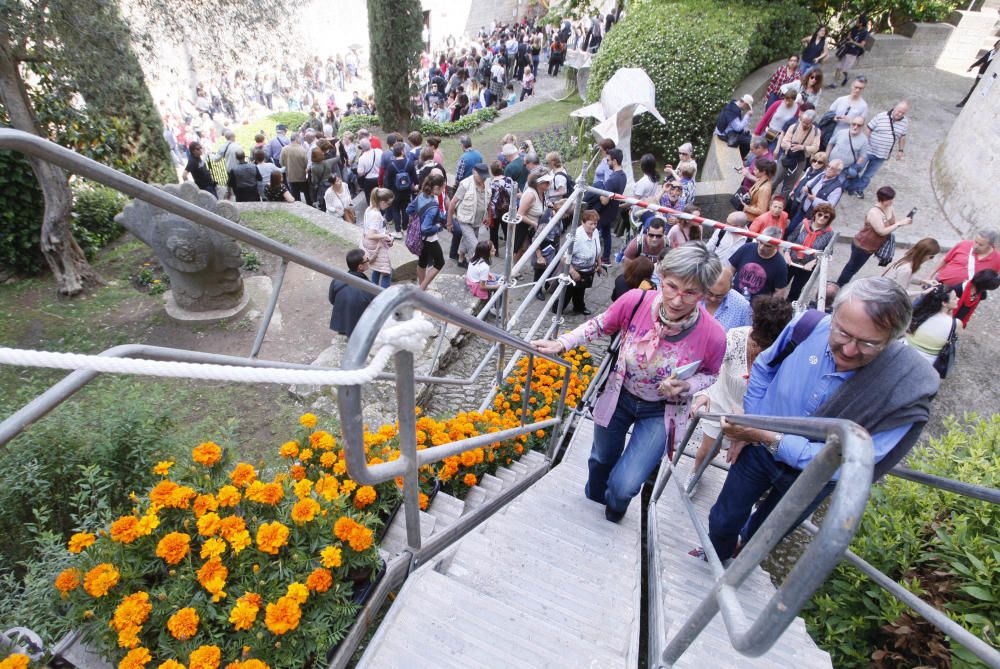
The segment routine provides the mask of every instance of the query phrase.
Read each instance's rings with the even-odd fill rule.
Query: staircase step
[[[435,517],[437,522],[435,528],[438,531],[452,524],[460,518],[464,510],[465,504],[460,500],[446,493],[439,492],[432,501],[427,511],[431,515]]]
[[[401,508],[393,520],[381,543],[381,548],[391,555],[397,554],[408,546],[406,529],[405,510]],[[421,534],[421,538],[425,539],[431,535],[437,522],[435,517],[425,512],[419,512]]]
[[[524,464],[520,461],[513,461],[510,465],[506,466],[520,477],[528,475],[533,469]]]
[[[487,494],[486,490],[478,486],[477,486],[470,489],[463,501],[464,505],[463,511],[463,515],[467,514],[484,503],[487,498]]]
[[[546,461],[544,454],[538,451],[531,450],[524,453],[518,462],[528,467],[543,466]]]
[[[495,475],[503,481],[505,486],[508,486],[516,482],[519,478],[516,472],[513,471],[504,467],[499,467],[496,472]]]
[[[502,479],[487,473],[482,476],[478,484],[488,492],[490,497],[494,496],[497,493],[501,492],[504,486]]]

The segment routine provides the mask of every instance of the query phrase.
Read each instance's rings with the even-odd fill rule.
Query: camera
[[[912,220],[915,215],[916,211],[917,213],[917,208],[915,207],[910,210],[906,217]]]

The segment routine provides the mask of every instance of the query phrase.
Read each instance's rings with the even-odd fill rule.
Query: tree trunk
[[[75,295],[83,291],[86,286],[104,284],[103,279],[90,265],[72,234],[71,222],[72,194],[66,174],[59,168],[44,161],[28,156],[31,165],[44,196],[45,207],[40,238],[40,248],[56,280],[59,292],[66,295]],[[42,136],[28,97],[26,88],[6,32],[0,29],[0,99],[6,110],[13,128]]]
[[[367,0],[370,43],[370,67],[372,74],[375,101],[383,129],[387,131],[408,131],[412,119],[410,98],[413,81],[412,74],[418,65],[421,48],[421,32],[423,25],[421,6],[419,0]]]

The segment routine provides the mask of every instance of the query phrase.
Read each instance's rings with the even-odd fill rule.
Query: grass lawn
[[[296,246],[310,247],[309,240],[315,238],[349,248],[354,246],[351,242],[295,214],[279,210],[267,211],[241,211],[240,216],[240,223],[245,226],[284,244]]]
[[[578,95],[564,101],[551,101],[530,108],[505,119],[478,128],[470,134],[474,147],[482,153],[487,163],[492,162],[500,150],[502,137],[510,132],[517,135],[519,140],[530,133],[566,124],[572,120],[568,114],[583,105]],[[462,151],[457,136],[442,138],[441,149],[445,159],[445,166],[451,174]]]

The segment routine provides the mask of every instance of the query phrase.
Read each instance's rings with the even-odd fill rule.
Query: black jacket
[[[330,324],[330,329],[350,337],[361,316],[376,295],[349,285],[337,279],[333,279],[330,284],[328,299],[333,306]],[[350,274],[366,281],[370,280],[363,273],[354,271]]]
[[[739,117],[744,113],[734,99],[725,106],[718,116],[715,127],[717,134],[722,135],[726,132],[726,129],[733,120]]]

